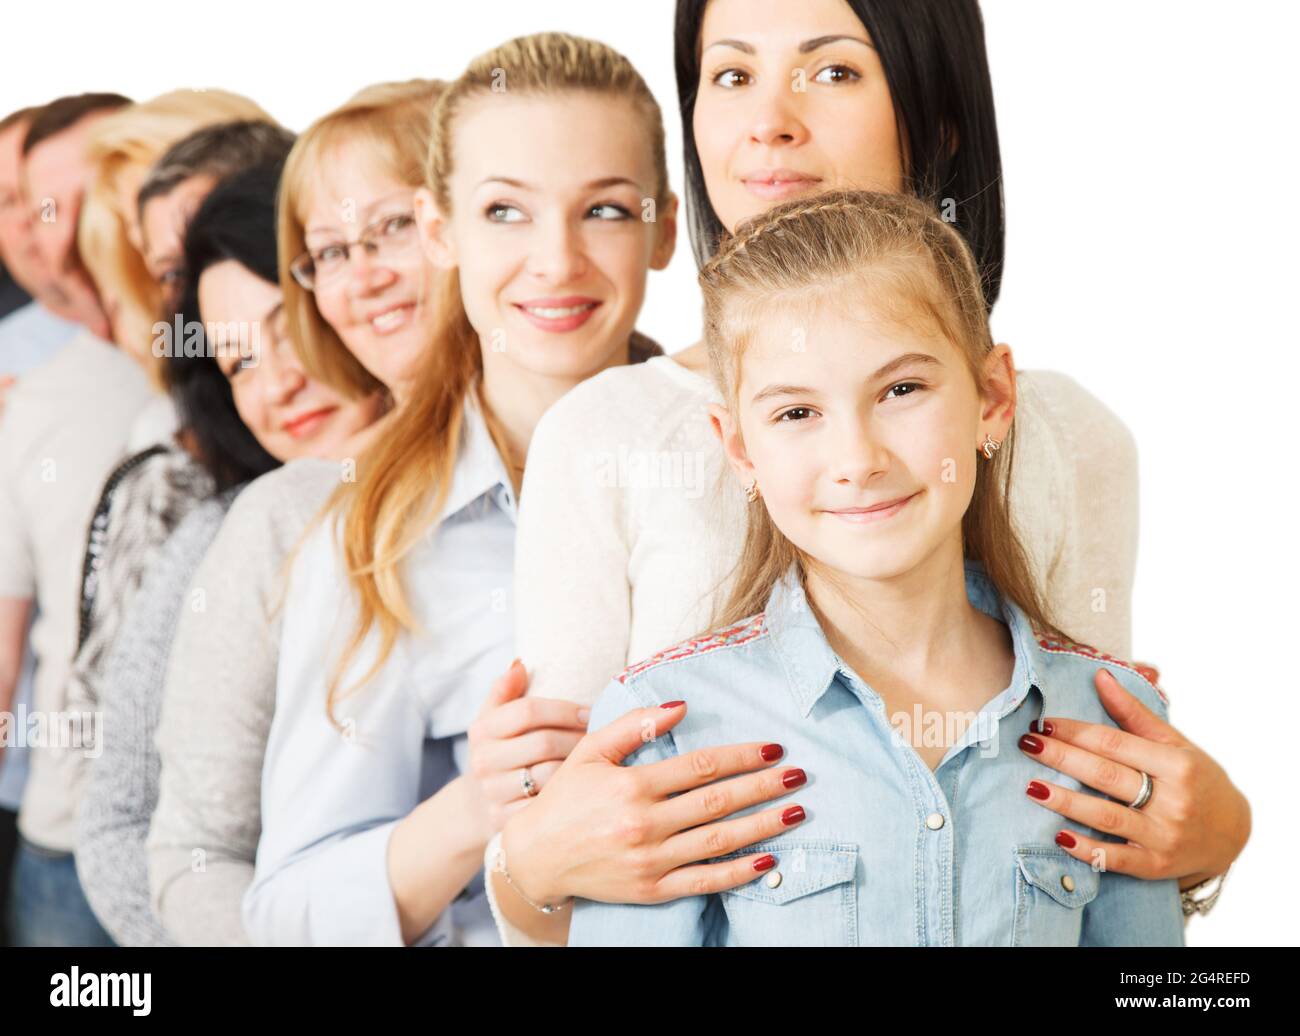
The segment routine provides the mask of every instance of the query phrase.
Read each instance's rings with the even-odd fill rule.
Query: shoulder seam
[[[1091,646],[1066,639],[1048,636],[1035,625],[1032,632],[1040,649],[1053,654],[1063,654],[1095,661],[1102,662],[1122,668],[1136,676],[1156,693],[1165,704],[1169,705],[1169,699],[1163,690],[1153,683],[1130,662],[1101,651]]]
[[[627,667],[614,678],[626,686],[631,679],[660,666],[686,658],[699,656],[722,648],[734,648],[753,641],[766,633],[765,611],[752,617],[702,636],[682,641]]]

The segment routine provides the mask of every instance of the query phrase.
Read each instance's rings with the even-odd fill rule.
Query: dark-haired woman
[[[1000,286],[1004,235],[999,149],[982,22],[976,0],[814,0],[796,5],[745,0],[678,0],[676,62],[686,150],[689,222],[701,262],[741,223],[783,201],[841,186],[911,193],[932,201],[971,244],[991,304]],[[590,703],[612,675],[708,626],[738,562],[745,503],[722,479],[722,457],[706,408],[716,400],[702,344],[675,355],[604,373],[573,390],[546,414],[534,435],[520,513],[516,563],[518,653],[534,671],[529,694]],[[580,742],[562,766],[521,780],[520,797],[540,796],[513,816],[486,853],[497,870],[490,888],[506,942],[563,941],[568,910],[540,911],[577,896],[613,902],[653,903],[735,886],[754,862],[745,847],[776,836],[801,819],[788,796],[808,778],[776,743],[722,746],[641,768],[635,779],[616,763],[651,736],[665,736],[682,712],[635,711]],[[1069,378],[1049,371],[1020,373],[1020,443],[1009,499],[1048,603],[1065,629],[1105,653],[1129,655],[1131,586],[1136,556],[1136,457],[1132,436],[1112,413]],[[1119,755],[1107,759],[1087,723],[1066,758],[1042,733],[1023,742],[1021,751],[1053,750],[1051,766],[1127,806],[1144,771],[1156,788],[1145,811],[1122,810],[1122,848],[1107,844],[1108,868],[1148,879],[1178,877],[1184,891],[1223,874],[1249,833],[1249,806],[1217,763],[1099,674],[1101,698],[1129,732]],[[1115,803],[1050,787],[1044,806],[1094,828]],[[1062,850],[1087,861],[1094,844],[1065,833]],[[608,459],[603,467],[575,465],[574,457]]]
[[[186,500],[186,515],[151,557],[137,592],[130,599],[99,681],[103,725],[99,756],[91,760],[78,814],[77,868],[88,898],[101,922],[120,945],[165,945],[172,941],[151,911],[145,841],[158,793],[160,761],[153,743],[173,636],[184,611],[208,611],[202,587],[191,590],[191,580],[217,534],[230,505],[248,482],[294,459],[340,457],[352,453],[357,437],[380,415],[378,396],[351,398],[305,374],[284,331],[275,242],[275,201],[281,162],[233,174],[208,196],[190,224],[185,241],[186,286],[178,310],[189,347],[173,349],[167,367],[168,386],[182,418],[204,496]]]

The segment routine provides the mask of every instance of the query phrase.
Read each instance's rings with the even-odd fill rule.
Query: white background
[[[1243,3],[986,0],[984,9],[1005,168],[1009,233],[1003,294],[993,320],[997,338],[1012,345],[1019,367],[1061,369],[1102,398],[1132,429],[1140,447],[1142,531],[1135,606],[1134,653],[1161,668],[1174,723],[1216,757],[1253,802],[1254,834],[1214,913],[1188,926],[1192,944],[1297,944],[1295,761],[1297,616],[1296,430],[1300,421],[1295,303],[1299,260],[1294,45],[1300,20],[1293,5],[1264,0]],[[369,82],[416,77],[455,78],[470,57],[514,35],[560,29],[605,40],[633,59],[664,106],[674,184],[682,184],[669,0],[499,0],[288,4],[234,0],[195,5],[147,0],[106,4],[6,2],[1,112],[76,91],[112,89],[141,100],[176,87],[220,87],[247,94],[295,131]],[[641,327],[672,351],[694,342],[700,329],[693,261],[684,240],[669,271],[654,275]]]

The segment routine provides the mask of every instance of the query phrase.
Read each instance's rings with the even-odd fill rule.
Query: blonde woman
[[[177,90],[125,108],[102,120],[88,138],[86,152],[91,168],[78,224],[77,247],[100,296],[114,342],[144,368],[158,394],[157,400],[137,421],[127,448],[133,452],[166,440],[177,430],[175,415],[163,388],[163,360],[154,346],[158,336],[155,325],[164,314],[162,288],[147,266],[137,198],[149,170],[169,147],[199,128],[239,120],[274,121],[261,107],[249,99],[226,91],[214,90]]]
[[[252,939],[265,944],[483,944],[497,941],[481,887],[481,857],[495,819],[519,795],[519,767],[561,760],[584,729],[586,717],[576,706],[515,703],[511,729],[483,749],[476,771],[467,770],[467,733],[512,650],[511,566],[517,489],[534,424],[555,399],[596,372],[644,358],[657,348],[633,332],[649,270],[667,265],[675,239],[675,201],[668,187],[660,111],[644,82],[625,58],[601,44],[556,33],[516,39],[478,58],[442,96],[435,112],[426,186],[416,202],[422,235],[436,263],[457,273],[437,310],[438,328],[410,396],[359,465],[357,483],[343,486],[295,559],[285,608],[275,709],[262,779],[263,830],[244,913]]]
[[[158,803],[146,842],[152,910],[173,940],[183,944],[224,945],[247,943],[239,905],[251,878],[260,827],[260,776],[274,702],[280,639],[282,578],[285,560],[309,521],[341,481],[352,478],[355,459],[381,424],[396,414],[411,353],[426,348],[433,335],[436,278],[407,222],[428,152],[430,116],[443,84],[429,80],[371,85],[317,121],[298,138],[286,162],[277,208],[278,314],[308,382],[317,380],[368,409],[370,426],[324,460],[294,462],[253,482],[236,499],[192,583],[205,607],[182,612],[169,659],[157,739],[161,762]],[[328,417],[309,408],[292,413],[280,435],[301,439]],[[399,298],[407,308],[401,328],[354,318],[391,309]],[[254,371],[232,373],[235,394]]]

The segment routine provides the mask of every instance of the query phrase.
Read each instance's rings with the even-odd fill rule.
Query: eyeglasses
[[[352,249],[361,246],[374,258],[389,258],[401,254],[414,244],[416,237],[414,213],[409,211],[384,217],[365,227],[355,241],[336,241],[306,250],[290,262],[290,271],[296,281],[306,290],[311,291],[338,278],[348,267]]]

